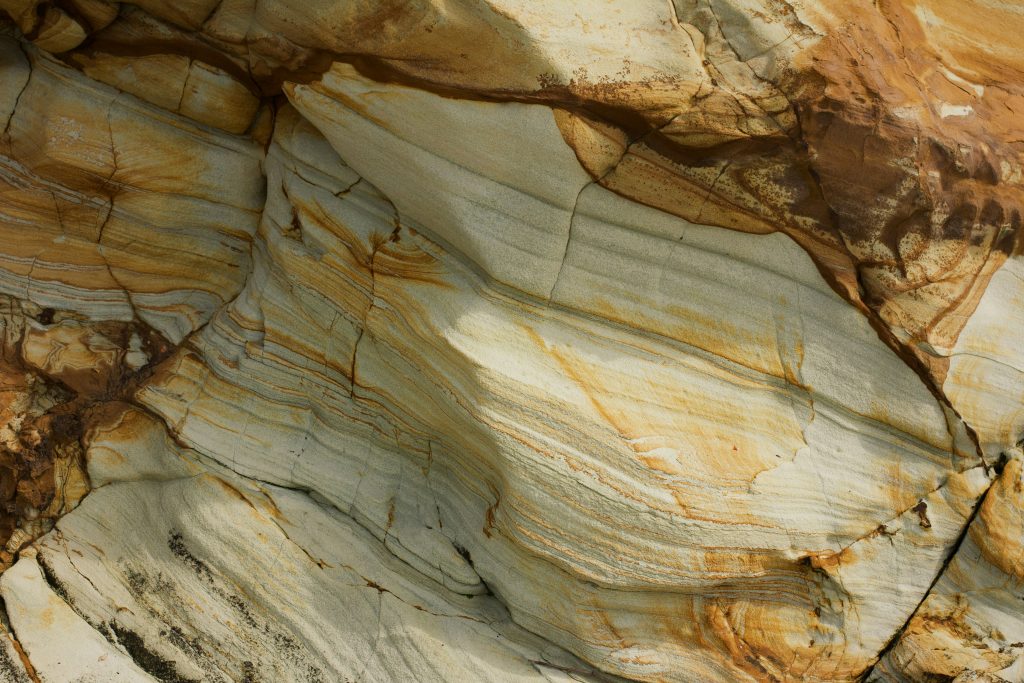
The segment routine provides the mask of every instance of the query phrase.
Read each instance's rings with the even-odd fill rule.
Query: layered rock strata
[[[4,337],[0,394],[0,532],[4,610],[0,680],[304,681],[469,680],[815,681],[1022,680],[1021,446],[1024,435],[1024,268],[1020,257],[1022,64],[1013,39],[1024,22],[1012,7],[992,2],[707,0],[571,2],[159,2],[5,0],[0,51],[0,288]]]

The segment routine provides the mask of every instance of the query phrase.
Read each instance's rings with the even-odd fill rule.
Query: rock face
[[[1024,273],[1021,13],[1010,4],[975,0],[604,0],[592,2],[502,0],[0,1],[0,322],[0,595],[3,599],[0,681],[837,681],[1024,680]]]

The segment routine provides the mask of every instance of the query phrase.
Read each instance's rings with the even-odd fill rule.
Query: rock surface
[[[1009,3],[927,0],[616,0],[533,3],[521,0],[231,1],[0,0],[0,321],[0,511],[1,681],[542,681],[1024,680],[1024,497],[1024,264],[1021,111],[1024,106],[1024,61],[1016,45],[1024,20]]]

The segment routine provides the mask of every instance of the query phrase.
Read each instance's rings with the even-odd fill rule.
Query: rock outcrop
[[[1024,680],[1024,497],[1024,263],[1022,259],[1024,60],[1016,45],[1024,17],[1006,2],[922,0],[605,0],[589,3],[506,0],[186,0],[0,0],[0,321],[0,595],[3,599],[0,681],[341,681],[446,680],[831,681]]]

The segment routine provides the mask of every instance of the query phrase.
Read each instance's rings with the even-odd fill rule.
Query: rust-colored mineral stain
[[[152,367],[170,352],[170,344],[145,324],[104,321],[83,324],[72,319],[55,320],[56,311],[44,310],[32,324],[25,324],[15,352],[0,363],[0,420],[15,432],[15,438],[0,444],[0,548],[28,520],[54,520],[73,509],[89,489],[82,441],[88,432],[119,422],[127,404],[123,402],[152,371]],[[134,338],[146,353],[151,363],[134,370],[125,365],[126,353]],[[51,397],[49,407],[33,408],[31,397],[41,392]],[[7,567],[13,560],[17,547],[0,550],[0,566]],[[31,526],[35,534],[46,528]]]
[[[495,527],[495,514],[501,502],[501,492],[493,485],[488,482],[488,487],[494,500],[487,508],[485,514],[485,523],[482,530],[487,538],[492,538],[492,531]]]
[[[20,661],[25,669],[25,672],[33,683],[42,683],[28,656],[18,640],[11,634],[6,634],[8,638],[18,655]]]
[[[932,525],[927,513],[928,507],[927,503],[923,500],[921,500],[910,510],[918,516],[919,524],[922,528],[929,529]]]

